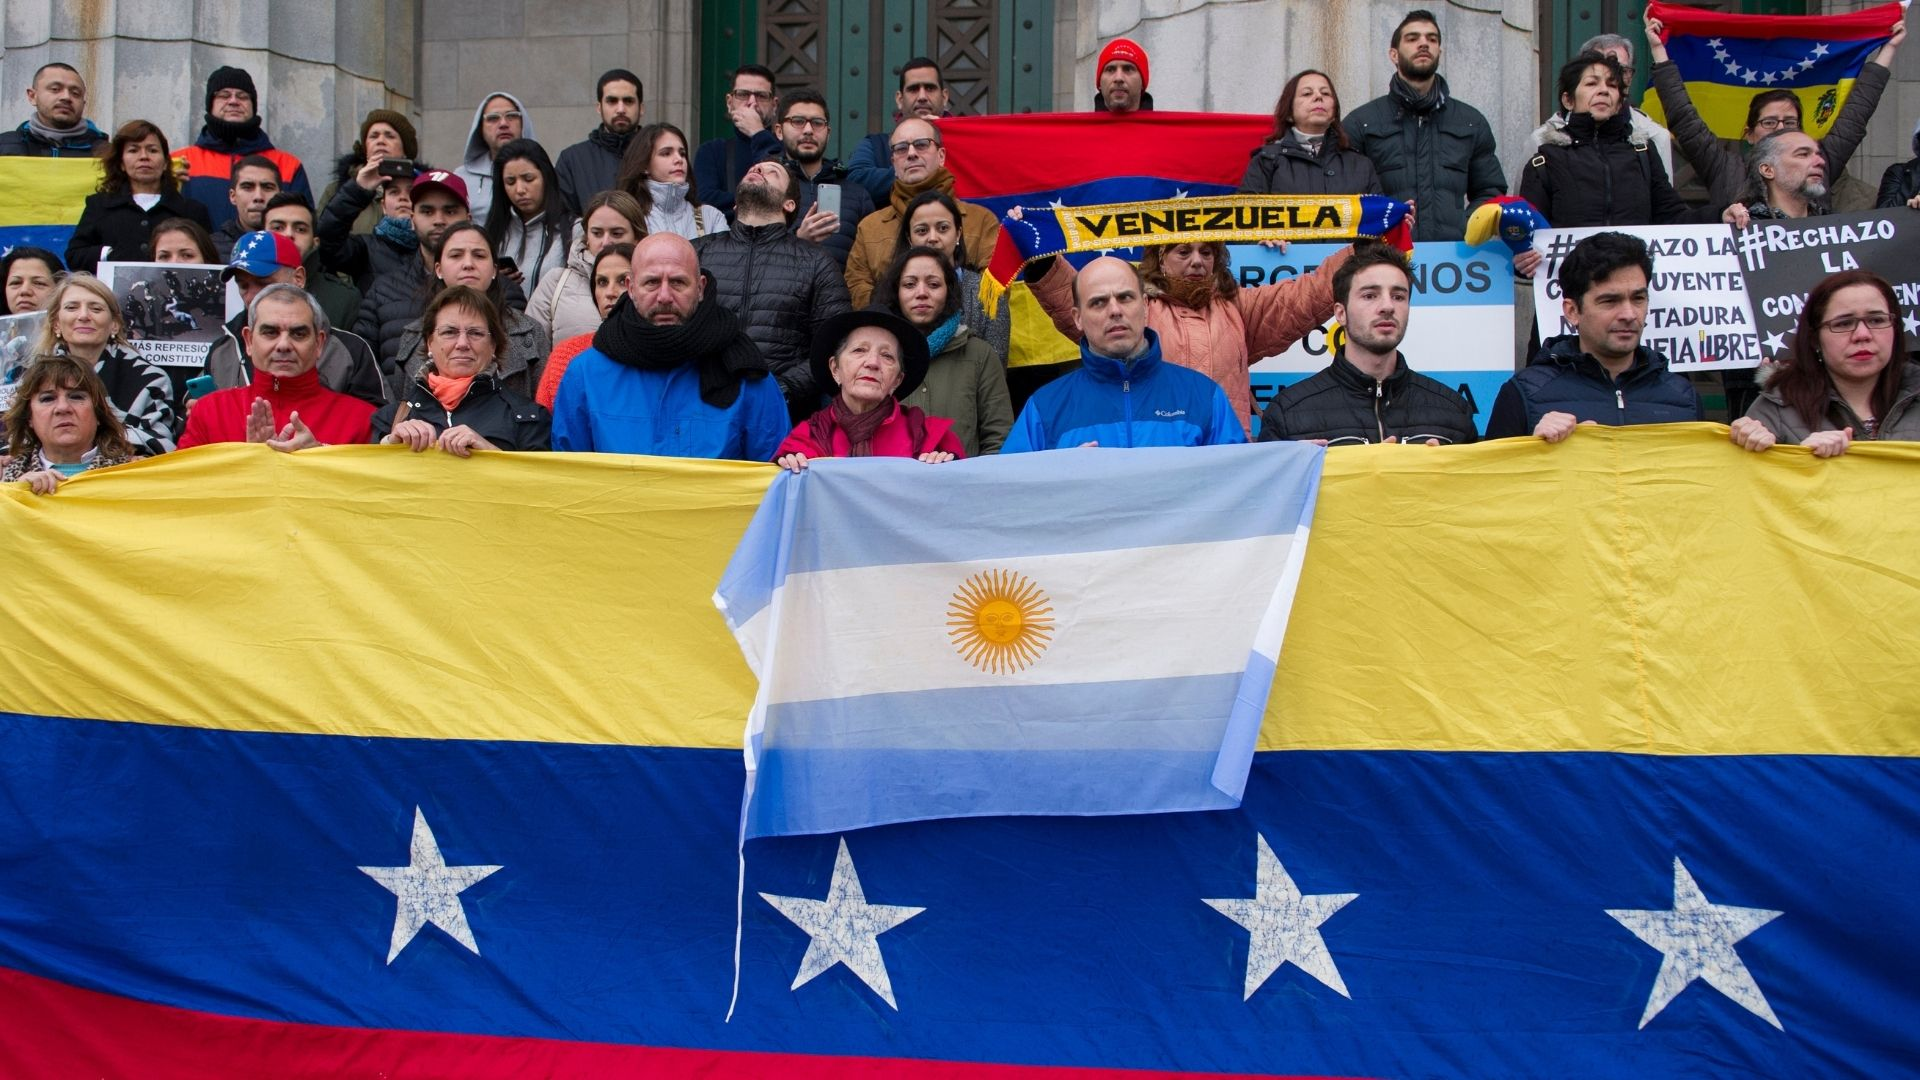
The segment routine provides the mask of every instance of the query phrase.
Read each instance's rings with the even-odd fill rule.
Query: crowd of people
[[[1140,261],[1043,259],[1023,273],[1054,325],[1080,343],[1080,363],[1045,383],[1008,378],[1009,314],[981,303],[979,281],[1002,228],[994,213],[956,197],[940,127],[952,101],[938,63],[921,56],[900,70],[895,126],[859,139],[848,164],[829,158],[831,103],[814,90],[778,91],[773,71],[750,63],[733,72],[724,103],[732,133],[694,146],[678,125],[647,118],[641,79],[617,68],[596,80],[597,127],[555,155],[536,138],[522,98],[502,89],[481,99],[460,161],[448,170],[421,161],[416,129],[401,112],[373,110],[315,204],[304,165],[265,133],[251,74],[223,66],[208,79],[199,137],[176,152],[156,123],[132,119],[109,136],[85,119],[85,78],[65,63],[44,65],[27,94],[33,116],[0,139],[0,155],[93,156],[101,170],[64,253],[19,246],[0,259],[5,313],[46,312],[39,334],[0,377],[8,444],[3,476],[48,493],[74,473],[211,442],[260,442],[282,451],[369,441],[442,452],[571,450],[759,460],[798,471],[820,457],[903,456],[926,462],[1063,447],[1200,445],[1257,440],[1447,445],[1480,438],[1472,407],[1459,393],[1413,370],[1402,351],[1414,288],[1406,255],[1379,241],[1359,241],[1298,278],[1242,288],[1221,242],[1148,246]],[[1868,62],[1824,140],[1803,134],[1799,99],[1784,89],[1755,93],[1742,140],[1720,141],[1701,119],[1649,18],[1651,77],[1670,130],[1627,104],[1635,45],[1617,34],[1589,40],[1557,77],[1559,109],[1540,126],[1516,188],[1555,227],[1751,221],[1823,214],[1884,90],[1904,26]],[[1413,205],[1416,240],[1460,241],[1473,205],[1508,192],[1487,118],[1448,90],[1439,20],[1416,9],[1393,29],[1387,92],[1346,113],[1330,76],[1308,69],[1287,79],[1240,187],[1245,194],[1385,194]],[[1484,434],[1564,440],[1583,424],[1643,424],[1703,418],[1695,387],[1642,342],[1654,265],[1642,240],[1605,231],[1578,243],[1557,267],[1569,334],[1545,340],[1494,401]],[[1855,439],[1920,439],[1920,368],[1907,360],[1898,295],[1870,272],[1836,273],[1811,291],[1790,351],[1759,380],[1729,380],[1734,442],[1756,451],[1794,442],[1831,457]],[[217,263],[246,303],[196,371],[152,365],[128,339],[127,312],[91,272],[104,261]],[[1247,370],[1333,318],[1345,328],[1325,370],[1283,389],[1257,414]],[[1148,54],[1120,38],[1101,49],[1094,74],[1097,112],[1153,110]],[[1887,171],[1878,204],[1920,207],[1920,158]],[[1703,203],[1684,200],[1682,168],[1706,191]],[[1523,251],[1513,269],[1531,276],[1541,256]]]

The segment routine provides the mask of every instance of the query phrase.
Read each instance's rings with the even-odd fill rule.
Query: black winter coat
[[[1476,108],[1451,98],[1444,78],[1436,76],[1433,92],[1425,99],[1416,99],[1396,74],[1389,93],[1354,110],[1341,122],[1354,147],[1373,162],[1383,193],[1401,201],[1418,200],[1415,240],[1464,240],[1469,205],[1507,191],[1490,124]]]
[[[177,192],[163,194],[151,210],[144,210],[135,201],[130,190],[111,193],[97,193],[86,198],[83,211],[65,253],[67,268],[74,271],[95,272],[104,248],[111,248],[110,260],[120,262],[151,262],[152,254],[149,244],[152,228],[175,216],[188,218],[210,228],[209,215],[199,203]]]
[[[437,281],[428,274],[423,259],[416,249],[413,256],[376,280],[362,300],[353,331],[374,346],[383,378],[389,387],[399,387],[406,381],[401,363],[402,339],[410,324],[420,319],[426,305],[438,288]],[[518,311],[525,307],[525,299],[517,284],[501,278],[508,309]]]
[[[601,125],[595,128],[586,139],[563,149],[554,164],[560,191],[570,216],[578,219],[581,215],[581,207],[595,195],[615,187],[626,147],[637,129],[624,136],[616,136]]]
[[[825,388],[815,387],[810,367],[810,350],[815,331],[827,321],[852,309],[842,269],[818,245],[794,237],[784,224],[750,226],[736,223],[730,231],[700,238],[695,244],[701,268],[712,274],[718,284],[719,301],[733,313],[774,372],[795,415],[812,415]]]
[[[357,234],[352,231],[355,220],[373,202],[373,193],[349,180],[340,185],[334,196],[319,213],[315,226],[318,258],[326,269],[348,276],[363,296],[368,296],[375,281],[405,264],[421,265],[418,247],[405,247],[376,234]]]
[[[437,435],[452,427],[465,425],[502,451],[544,451],[550,449],[551,412],[528,398],[500,384],[490,372],[476,375],[467,395],[452,412],[447,411],[427,386],[424,376],[410,383],[405,394],[376,412],[371,421],[371,442],[377,443],[390,433],[402,402],[408,407],[407,419],[424,421],[433,426]]]
[[[1536,207],[1555,228],[1619,225],[1632,226],[1673,224],[1696,218],[1694,210],[1675,192],[1661,160],[1650,144],[1631,142],[1631,121],[1624,110],[1597,125],[1590,113],[1571,114],[1563,128],[1547,123],[1534,132],[1539,147],[1522,171],[1518,194]]]
[[[1569,412],[1579,420],[1615,426],[1703,420],[1702,406],[1688,378],[1668,370],[1666,357],[1640,345],[1632,365],[1616,381],[1594,357],[1581,351],[1578,335],[1560,335],[1547,340],[1536,363],[1515,375],[1500,390],[1490,415],[1485,437],[1493,439],[1531,434],[1546,412]]]
[[[1323,371],[1281,390],[1264,410],[1258,441],[1326,439],[1330,445],[1382,443],[1389,437],[1420,444],[1435,438],[1443,444],[1472,443],[1479,437],[1471,408],[1460,394],[1431,378],[1410,370],[1403,356],[1397,357],[1395,370],[1384,382],[1377,382],[1346,359],[1342,347]]]
[[[1881,209],[1903,207],[1914,197],[1920,194],[1920,156],[1905,162],[1889,166],[1883,175],[1875,206]]]
[[[1353,149],[1339,149],[1329,137],[1322,142],[1320,155],[1316,156],[1303,146],[1288,139],[1267,143],[1254,152],[1239,188],[1240,193],[1298,195],[1377,194],[1383,190],[1371,159]]]

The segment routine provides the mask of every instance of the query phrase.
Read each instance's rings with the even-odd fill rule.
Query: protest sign
[[[0,411],[11,403],[17,390],[19,376],[32,357],[32,343],[47,318],[45,311],[34,311],[0,318]]]
[[[237,290],[231,290],[219,279],[223,267],[197,264],[101,262],[98,275],[116,297],[122,310],[126,336],[147,361],[165,367],[201,367],[212,344],[224,334],[223,322],[240,311]]]
[[[1736,240],[1756,316],[1761,352],[1770,360],[1783,354],[1791,341],[1808,291],[1828,274],[1853,269],[1871,270],[1892,283],[1899,301],[1910,354],[1920,346],[1920,319],[1913,314],[1920,305],[1920,213],[1904,208],[1798,219],[1757,222],[1739,234]]]
[[[1665,356],[1674,371],[1706,371],[1755,367],[1761,360],[1754,318],[1730,226],[1722,225],[1676,225],[1542,230],[1534,244],[1544,257],[1534,279],[1536,322],[1542,340],[1576,331],[1564,314],[1558,278],[1561,262],[1579,240],[1602,231],[1626,232],[1646,240],[1653,263],[1648,312],[1641,343]]]
[[[1411,368],[1460,391],[1475,408],[1476,422],[1483,428],[1499,387],[1513,375],[1513,276],[1505,249],[1476,248],[1460,243],[1416,243],[1410,268],[1414,283],[1407,332],[1401,348]],[[1251,370],[1256,406],[1262,408],[1280,388],[1324,370],[1339,339],[1330,321],[1278,356],[1260,359]],[[1233,272],[1244,289],[1307,274],[1322,261],[1342,249],[1342,244],[1294,244],[1285,253],[1251,244],[1229,246]]]

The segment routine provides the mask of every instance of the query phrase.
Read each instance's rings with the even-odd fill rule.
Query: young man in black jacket
[[[1357,242],[1352,256],[1333,274],[1334,315],[1346,333],[1346,341],[1335,351],[1327,369],[1280,391],[1265,409],[1258,441],[1311,441],[1324,445],[1397,442],[1436,445],[1474,442],[1478,436],[1472,410],[1461,395],[1437,381],[1412,371],[1398,350],[1408,327],[1412,278],[1405,256],[1388,243]]]

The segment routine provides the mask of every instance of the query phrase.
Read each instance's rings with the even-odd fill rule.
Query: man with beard
[[[256,89],[251,75],[243,69],[222,66],[209,75],[205,97],[206,121],[195,143],[174,153],[175,168],[186,170],[181,192],[206,207],[213,229],[218,230],[235,216],[236,208],[228,193],[234,168],[241,159],[256,155],[270,160],[283,188],[312,196],[303,164],[296,156],[276,148],[263,130]]]
[[[1351,248],[1341,250],[1307,274],[1257,287],[1241,288],[1232,276],[1225,244],[1212,242],[1147,247],[1141,263],[1148,323],[1157,333],[1167,362],[1197,370],[1213,379],[1224,391],[1243,428],[1250,431],[1253,407],[1248,369],[1256,360],[1283,352],[1334,313],[1333,275],[1351,255]],[[1072,301],[1075,271],[1068,261],[1058,258],[1033,262],[1025,271],[1034,295],[1064,335],[1079,338]],[[1021,218],[1017,207],[1010,216]]]
[[[819,410],[823,389],[814,385],[810,361],[814,335],[824,324],[851,308],[841,270],[819,245],[798,239],[788,228],[798,202],[798,179],[777,161],[764,161],[750,168],[736,190],[736,218],[730,231],[702,237],[693,244],[702,266],[717,284],[717,300],[733,314],[776,376],[796,424]]]
[[[895,125],[909,118],[933,120],[950,115],[950,90],[945,87],[941,70],[935,60],[922,56],[908,60],[901,70],[896,95]],[[873,204],[878,207],[886,202],[895,180],[890,148],[891,133],[885,130],[868,134],[853,151],[847,168],[850,181],[866,189]]]
[[[763,358],[731,312],[721,305],[691,243],[674,233],[647,236],[634,250],[629,287],[594,336],[592,346],[574,357],[554,395],[552,449],[770,462],[790,427],[787,408]]]
[[[799,217],[793,233],[801,239],[817,242],[844,270],[859,222],[873,210],[873,201],[864,187],[851,181],[846,169],[824,153],[830,130],[829,112],[825,98],[817,92],[804,89],[789,94],[781,103],[780,134],[785,153],[778,161],[799,180]],[[839,185],[841,205],[837,214],[818,211],[818,188],[823,185]]]
[[[411,222],[418,255],[406,258],[374,280],[364,297],[353,331],[375,347],[388,386],[405,386],[398,362],[400,340],[407,325],[420,316],[429,298],[428,292],[434,276],[433,254],[449,227],[470,219],[463,180],[451,172],[436,170],[421,175],[413,184],[411,192]],[[509,291],[510,301],[525,304],[517,289]]]
[[[1490,414],[1486,434],[1489,439],[1532,434],[1550,443],[1565,440],[1580,424],[1632,425],[1703,420],[1700,401],[1687,377],[1669,371],[1667,358],[1639,343],[1645,325],[1653,264],[1644,240],[1623,232],[1599,232],[1579,241],[1561,264],[1558,276],[1565,318],[1575,326],[1576,333],[1548,338],[1534,363],[1514,376],[1501,388]]]
[[[264,229],[264,215],[267,204],[282,188],[282,178],[271,159],[260,155],[250,155],[235,162],[230,176],[228,197],[233,213],[226,223],[216,228],[212,234],[216,252],[223,259],[230,258],[237,240],[243,235]]]
[[[41,66],[35,73],[26,95],[34,113],[16,128],[0,134],[0,156],[60,157],[65,156],[91,157],[111,138],[85,118],[86,84],[77,71],[65,63],[53,62]]]
[[[1749,198],[1744,204],[1736,202],[1727,208],[1722,219],[1738,228],[1745,228],[1752,220],[1781,220],[1827,214],[1827,162],[1818,141],[1801,131],[1788,129],[1768,135],[1758,141],[1748,162]]]
[[[596,105],[601,123],[584,140],[564,149],[554,163],[560,190],[570,214],[578,217],[585,202],[597,194],[616,187],[621,162],[629,143],[641,125],[644,114],[643,87],[638,77],[626,69],[612,69],[602,75],[596,84]]]
[[[1436,73],[1442,54],[1440,29],[1434,16],[1426,10],[1409,11],[1394,31],[1388,57],[1395,70],[1388,93],[1354,110],[1342,123],[1353,145],[1373,162],[1385,195],[1417,204],[1416,241],[1458,241],[1464,239],[1469,204],[1507,192],[1490,125],[1477,109],[1451,97],[1445,79]]]
[[[761,65],[748,63],[734,70],[725,100],[726,113],[735,130],[733,134],[710,140],[698,146],[693,159],[694,187],[730,218],[734,217],[733,193],[751,165],[781,152],[781,139],[774,126],[780,104],[772,70]]]
[[[1138,111],[1150,111],[1154,109],[1153,98],[1146,91],[1150,70],[1147,54],[1141,46],[1127,38],[1117,38],[1103,47],[1096,65],[1096,89],[1093,111],[1123,114]]]
[[[1345,330],[1345,341],[1335,350],[1327,369],[1281,390],[1264,411],[1259,441],[1301,440],[1326,445],[1398,442],[1434,445],[1474,442],[1477,436],[1472,410],[1461,395],[1434,380],[1411,370],[1398,350],[1408,326],[1412,278],[1405,256],[1392,246],[1377,242],[1355,243],[1353,255],[1333,274],[1334,317]]]

